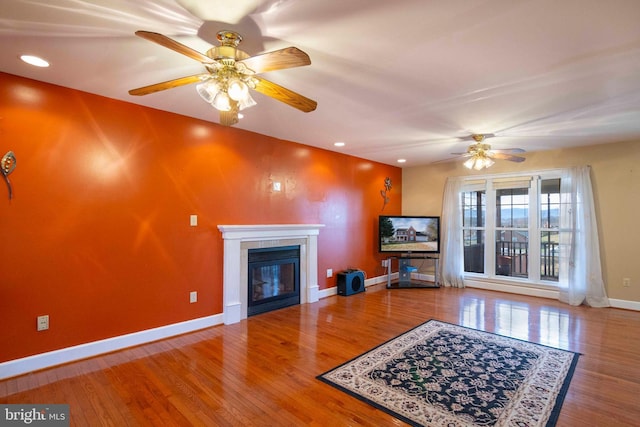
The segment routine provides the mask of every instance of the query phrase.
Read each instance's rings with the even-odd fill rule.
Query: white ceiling
[[[214,35],[221,29],[237,30],[245,37],[240,48],[253,55],[294,45],[309,54],[313,63],[309,66],[266,73],[261,76],[319,102],[316,111],[307,114],[255,92],[257,103],[235,127],[394,165],[399,157],[408,160],[403,166],[416,166],[455,157],[449,153],[465,151],[470,133],[493,133],[497,136],[487,141],[495,148],[519,147],[531,151],[640,139],[640,1],[632,0],[131,0],[1,0],[0,5],[0,71],[218,123],[218,114],[198,96],[192,84],[140,97],[130,96],[127,90],[205,71],[201,63],[133,35],[136,30],[156,31],[204,53],[217,42]],[[42,56],[52,64],[48,69],[33,68],[17,59],[23,52]],[[226,16],[230,5],[244,7],[236,16]],[[335,141],[346,141],[345,148],[333,147]]]

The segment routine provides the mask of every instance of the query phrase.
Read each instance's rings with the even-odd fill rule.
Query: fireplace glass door
[[[300,261],[300,251],[299,246],[251,249],[248,253],[248,304],[247,315],[249,316],[273,310],[300,303],[299,267]]]

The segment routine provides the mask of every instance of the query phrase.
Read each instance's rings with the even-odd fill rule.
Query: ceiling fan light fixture
[[[246,95],[246,96],[241,99],[238,101],[239,109],[239,110],[243,110],[251,107],[257,105],[257,102],[253,99],[249,93],[248,91]]]
[[[231,111],[231,101],[227,93],[223,91],[219,91],[215,96],[212,103],[213,106],[220,111]]]
[[[470,169],[472,169],[476,161],[477,160],[473,157],[472,157],[468,159],[462,164],[467,168]]]
[[[484,155],[474,155],[462,164],[469,169],[481,170],[484,168],[488,168],[492,166],[495,162],[489,157]]]
[[[208,103],[213,103],[214,98],[217,91],[214,84],[208,81],[196,85],[196,90],[203,100]]]
[[[482,165],[480,168],[480,169],[484,168],[488,168],[495,164],[495,163],[491,158],[487,157],[481,159],[482,163]]]
[[[243,81],[238,78],[232,78],[229,82],[227,91],[230,98],[236,101],[240,101],[246,98],[249,93],[249,89],[247,85]]]

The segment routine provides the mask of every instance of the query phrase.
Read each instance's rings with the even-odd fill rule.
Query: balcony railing
[[[547,280],[558,281],[559,275],[559,261],[558,257],[559,253],[559,247],[558,243],[550,242],[543,242],[541,245],[541,279]]]
[[[529,278],[528,246],[528,242],[498,241],[496,244],[496,262],[495,271],[496,275]],[[558,256],[558,244],[554,242],[543,242],[541,245],[540,275],[542,280],[558,281],[558,269],[559,265]],[[465,271],[470,272],[484,273],[484,244],[475,244],[477,245],[465,246],[464,257]]]

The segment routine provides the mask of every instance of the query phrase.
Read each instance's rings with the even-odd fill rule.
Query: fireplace
[[[218,225],[224,242],[223,295],[223,316],[224,324],[234,324],[248,317],[248,252],[252,249],[292,246],[299,246],[299,302],[303,304],[317,302],[319,298],[318,279],[318,236],[323,224],[260,224],[258,225]]]
[[[288,246],[286,247],[258,248],[248,250],[248,300],[247,315],[250,316],[286,307],[300,303],[299,269],[300,259],[300,246]]]

